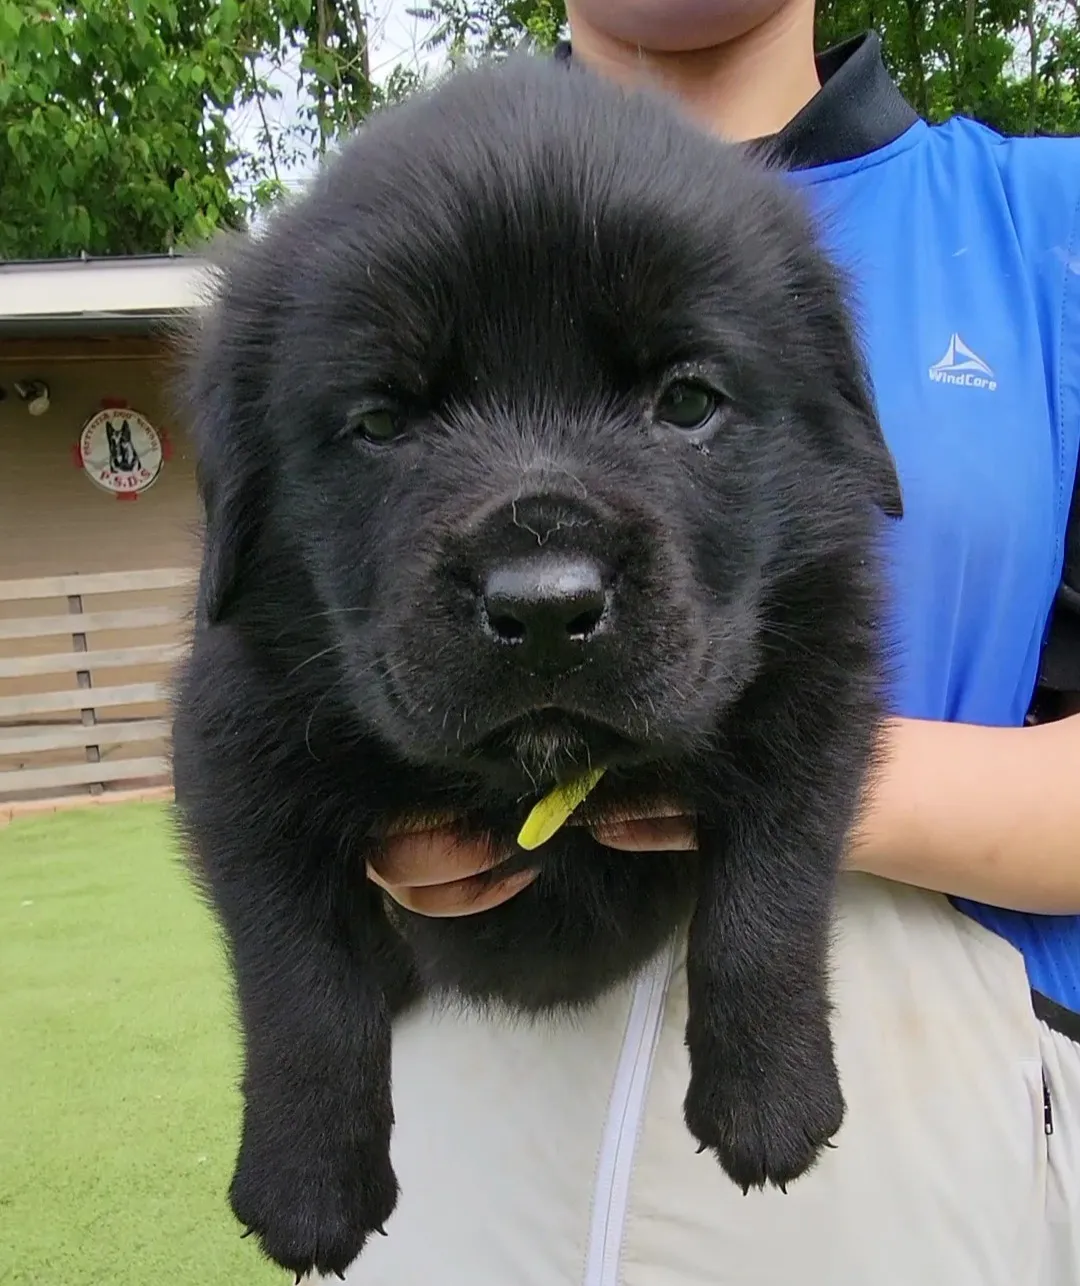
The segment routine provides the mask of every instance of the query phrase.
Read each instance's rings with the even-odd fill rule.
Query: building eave
[[[197,257],[163,255],[88,259],[0,263],[0,337],[31,337],[64,334],[147,334],[173,323],[206,303],[212,288],[212,269],[207,262]]]

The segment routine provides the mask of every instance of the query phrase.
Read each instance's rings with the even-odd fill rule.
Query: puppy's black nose
[[[480,621],[487,635],[499,644],[515,648],[522,663],[566,668],[583,661],[586,646],[605,625],[609,605],[601,567],[590,559],[555,554],[503,563],[490,571],[483,586]]]

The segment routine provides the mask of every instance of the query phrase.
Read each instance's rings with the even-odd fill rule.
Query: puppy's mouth
[[[646,757],[646,748],[622,731],[599,721],[555,708],[544,708],[529,712],[491,730],[467,748],[468,758],[491,771],[525,776],[533,786],[540,788],[573,780],[592,768],[639,763]]]

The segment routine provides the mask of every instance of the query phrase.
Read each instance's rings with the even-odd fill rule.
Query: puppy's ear
[[[826,450],[863,479],[869,497],[888,517],[903,517],[902,491],[896,467],[879,419],[864,348],[850,301],[854,296],[853,283],[827,256],[821,255],[800,284],[799,305],[812,343],[806,375],[814,390],[811,396],[825,420]]]
[[[203,554],[196,613],[209,625],[227,620],[257,557],[264,507],[260,501],[267,479],[267,463],[256,421],[257,396],[255,386],[259,380],[258,345],[250,335],[237,342],[237,319],[229,316],[220,302],[196,322],[197,329],[188,335],[188,359],[182,391],[197,449],[196,479],[204,516]]]
[[[850,346],[850,361],[841,361],[839,384],[846,412],[841,430],[846,439],[844,446],[867,484],[872,501],[889,517],[900,519],[903,515],[902,491],[893,455],[887,444],[877,411],[870,378],[856,344],[852,342]]]
[[[245,577],[253,563],[258,543],[260,524],[254,496],[259,484],[259,470],[248,461],[241,445],[230,436],[230,426],[234,412],[225,389],[218,389],[210,405],[203,406],[197,470],[197,480],[204,513],[204,545],[199,590],[199,611],[208,624],[215,624],[227,619],[242,589]]]

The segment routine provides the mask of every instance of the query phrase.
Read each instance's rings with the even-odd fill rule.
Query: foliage
[[[219,227],[240,225],[256,206],[282,193],[284,168],[301,156],[322,153],[338,134],[357,125],[378,103],[414,89],[414,79],[402,70],[381,92],[371,82],[364,12],[357,0],[0,0],[0,258],[161,251],[200,240]],[[280,93],[274,77],[289,69],[301,100],[298,115],[285,129],[271,127],[264,105]],[[234,112],[245,107],[257,110],[262,124],[256,148],[241,152],[229,126]]]
[[[820,0],[818,11],[818,44],[822,48],[872,26],[882,34],[887,63],[909,101],[927,119],[938,122],[956,114],[967,115],[1007,134],[1080,133],[1080,18],[1075,0]]]
[[[1080,7],[1075,0],[818,0],[817,47],[826,48],[871,27],[882,35],[887,63],[911,103],[930,121],[941,121],[959,112],[1010,134],[1080,133]],[[459,52],[502,53],[530,34],[543,47],[553,44],[566,18],[562,0],[433,0],[417,13],[432,24],[431,42]]]
[[[463,0],[434,0],[426,6],[407,10],[411,15],[431,25],[427,43],[432,49],[445,49],[452,58],[505,53],[528,38],[539,48],[549,49],[554,45],[565,27],[566,17],[564,0],[481,0],[476,5]]]
[[[378,107],[410,94],[422,83],[419,74],[400,66],[379,86],[373,81],[363,0],[0,0],[0,258],[159,251],[200,241],[219,227],[238,226],[285,191],[288,170],[321,154]],[[872,26],[882,34],[887,62],[913,106],[931,121],[961,113],[1013,134],[1080,133],[1080,3],[1076,0],[819,0],[818,39],[821,48]],[[565,28],[564,0],[429,0],[410,12],[428,24],[427,45],[455,62],[482,55],[501,55],[525,39],[549,49]],[[285,81],[296,87],[299,106],[282,126],[267,109]],[[237,111],[256,112],[259,126],[254,147],[240,147],[233,124]]]

